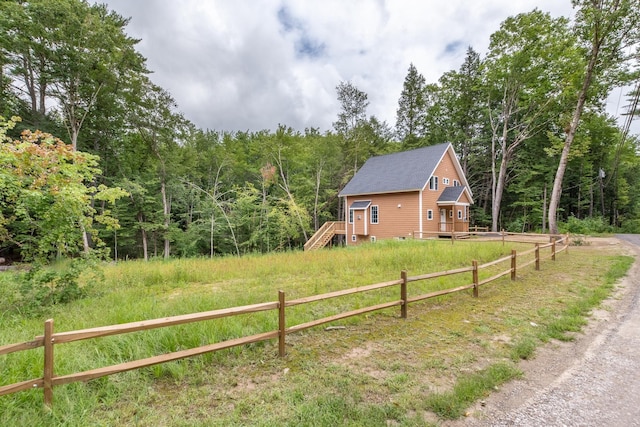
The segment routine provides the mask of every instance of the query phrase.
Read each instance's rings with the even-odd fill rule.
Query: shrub
[[[565,223],[560,223],[559,227],[562,233],[567,232],[574,234],[590,234],[607,233],[612,232],[612,227],[601,217],[594,217],[579,219],[572,215],[567,220]]]
[[[89,289],[88,286],[79,286],[79,277],[91,267],[95,267],[94,262],[86,259],[75,259],[66,265],[51,266],[35,265],[26,273],[22,276],[19,290],[20,294],[17,304],[18,308],[30,313],[36,312],[41,308],[59,304],[65,304],[85,297]]]

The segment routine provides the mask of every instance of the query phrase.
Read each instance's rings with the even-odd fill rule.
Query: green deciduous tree
[[[566,18],[551,18],[549,14],[535,10],[529,13],[507,18],[502,24],[500,30],[492,35],[488,54],[484,64],[486,70],[485,77],[488,86],[490,119],[492,130],[492,230],[497,231],[510,164],[523,144],[531,138],[549,128],[556,115],[561,111],[568,95],[565,90],[572,84],[572,72],[580,61],[575,41],[569,30]]]
[[[581,70],[574,109],[566,125],[563,147],[555,177],[549,207],[549,227],[551,233],[558,233],[557,214],[562,192],[562,183],[569,160],[570,150],[577,133],[583,111],[589,104],[603,102],[612,87],[620,82],[621,73],[634,58],[628,58],[629,47],[640,43],[640,9],[636,0],[573,0],[573,5],[577,10],[574,30],[578,35],[584,47],[584,65]]]
[[[97,235],[93,226],[95,220],[113,229],[119,226],[108,210],[98,215],[92,205],[92,200],[103,200],[110,205],[127,193],[119,188],[109,188],[103,185],[94,188],[91,184],[100,171],[97,167],[98,158],[89,154],[75,151],[71,146],[46,133],[25,131],[19,140],[11,140],[5,136],[6,130],[14,124],[16,120],[6,123],[0,118],[0,141],[0,227],[0,234],[3,238],[0,250],[15,245],[25,259],[48,258],[64,255],[77,255],[82,247],[82,230],[86,230],[96,240]]]

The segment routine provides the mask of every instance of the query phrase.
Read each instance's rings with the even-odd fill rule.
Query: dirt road
[[[444,424],[444,426],[584,426],[605,427],[640,426],[640,235],[620,235],[615,239],[594,240],[595,245],[602,247],[603,252],[614,247],[635,255],[637,258],[628,275],[617,288],[613,297],[606,301],[601,309],[594,312],[588,327],[573,342],[567,343],[556,342],[539,349],[534,360],[524,361],[519,365],[525,373],[523,379],[506,384],[503,388],[469,410],[468,416],[464,419]]]

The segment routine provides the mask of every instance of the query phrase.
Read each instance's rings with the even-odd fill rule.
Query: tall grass
[[[365,375],[331,365],[320,369],[317,362],[367,340],[366,335],[342,335],[329,348],[318,341],[312,330],[288,339],[291,360],[280,361],[273,343],[260,343],[82,383],[56,387],[54,410],[41,412],[42,391],[36,390],[0,397],[0,413],[14,424],[66,425],[127,423],[197,425],[180,419],[207,419],[206,425],[297,425],[305,424],[330,425],[336,420],[377,420],[372,425],[384,425],[389,419],[402,421],[401,425],[425,425],[420,416],[407,415],[408,409],[422,407],[413,392],[421,387],[413,373],[418,369],[440,372],[474,363],[477,349],[493,347],[473,337],[473,350],[463,348],[462,342],[471,335],[491,335],[499,332],[489,319],[501,312],[504,298],[511,298],[523,289],[513,284],[513,292],[481,290],[484,307],[472,305],[463,309],[449,308],[426,320],[424,305],[409,306],[410,320],[394,326],[378,321],[381,317],[363,316],[340,323],[370,329],[370,339],[381,339],[385,346],[392,335],[395,346],[410,346],[410,351],[423,353],[415,362],[392,364],[396,372],[377,383]],[[54,306],[34,318],[26,317],[0,301],[0,345],[28,340],[42,333],[43,320],[54,317],[56,332],[122,323],[277,300],[277,291],[282,289],[290,299],[396,279],[403,269],[414,275],[468,266],[474,258],[481,264],[506,255],[513,249],[529,249],[531,245],[468,242],[430,241],[382,242],[370,245],[305,253],[293,252],[236,258],[136,261],[103,265],[104,283],[95,283],[88,298],[62,306]],[[277,329],[277,313],[265,312],[56,346],[56,375],[61,375]],[[287,377],[293,388],[273,388],[239,400],[222,394],[220,401],[237,402],[231,410],[210,407],[208,411],[227,413],[218,424],[211,422],[211,417],[177,412],[164,417],[152,408],[164,409],[163,398],[180,400],[169,388],[161,393],[156,384],[192,384],[184,391],[186,408],[194,405],[188,399],[203,400],[190,394],[193,389],[216,395],[221,391],[208,384],[238,388],[229,372],[243,371],[246,366],[265,369],[280,377],[285,365],[290,372]],[[396,287],[287,309],[287,322],[289,326],[347,310],[400,298]],[[42,349],[0,357],[0,376],[2,385],[41,376]],[[471,282],[470,273],[434,280],[409,283],[409,296]],[[402,404],[372,403],[370,393],[401,396]],[[10,295],[15,284],[3,277],[0,292]],[[441,297],[435,304],[450,304],[460,297]],[[97,408],[112,408],[101,412],[101,422],[91,417]],[[432,343],[415,349],[413,341]],[[522,320],[513,320],[514,328],[522,329]],[[379,370],[388,370],[383,356]],[[433,353],[444,346],[451,349],[443,353]],[[397,308],[390,317],[384,319],[397,320]],[[406,332],[395,337],[401,324]],[[486,314],[487,320],[475,321]]]

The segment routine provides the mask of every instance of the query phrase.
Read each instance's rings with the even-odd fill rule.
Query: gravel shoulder
[[[593,312],[588,326],[571,342],[552,342],[537,349],[535,358],[529,361],[522,361],[519,366],[525,374],[522,379],[505,384],[502,388],[470,409],[464,419],[441,424],[448,427],[468,426],[640,426],[640,320],[640,235],[620,235],[615,238],[588,238],[589,248],[604,252],[627,253],[636,257],[636,261],[625,278],[619,283],[612,296],[604,302],[601,308]]]

